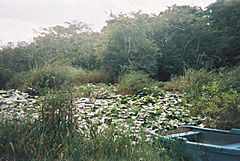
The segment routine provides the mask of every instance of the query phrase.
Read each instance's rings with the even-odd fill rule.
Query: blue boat
[[[188,156],[194,161],[240,161],[240,129],[224,130],[220,130],[207,128],[203,128],[192,126],[183,126],[181,127],[189,129],[189,131],[173,134],[168,135],[164,136],[158,135],[159,138],[168,142],[172,142],[170,141],[173,140],[181,142],[181,145],[185,151]]]

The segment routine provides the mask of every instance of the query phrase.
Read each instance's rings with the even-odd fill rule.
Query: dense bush
[[[11,69],[7,68],[1,68],[0,66],[0,89],[4,88],[8,82],[14,75],[15,74]]]
[[[236,90],[238,92],[240,92],[240,66],[235,66],[237,67],[222,70],[219,74],[219,78],[221,79],[221,88],[226,91],[227,90],[230,88]]]
[[[215,73],[206,71],[207,70],[202,69],[197,71],[195,70],[190,69],[185,72],[184,75],[180,76],[177,76],[173,77],[171,81],[166,83],[164,87],[165,90],[175,90],[179,91],[192,92],[197,90],[203,85],[209,82],[214,80],[216,77]],[[197,95],[197,92],[196,93]]]
[[[8,80],[8,83],[7,81],[3,88],[10,89],[18,89],[24,91],[26,91],[27,87],[27,83],[29,78],[30,77],[29,72],[19,72],[21,73],[16,73],[13,75],[12,75],[11,79]]]
[[[119,80],[118,86],[118,90],[120,93],[129,94],[134,94],[139,92],[144,89],[150,89],[155,83],[155,81],[148,76],[150,75],[141,72],[137,72],[133,71],[133,72],[126,73],[121,76]]]
[[[97,71],[86,71],[82,69],[78,69],[70,66],[63,66],[47,65],[43,67],[36,70],[31,71],[27,72],[22,72],[14,75],[9,81],[6,86],[8,88],[20,89],[21,90],[31,92],[30,90],[34,89],[37,93],[42,93],[44,90],[49,89],[59,89],[62,85],[66,84],[71,85],[79,85],[83,83],[97,83],[108,82],[108,75],[102,71],[101,70]]]
[[[62,85],[73,76],[74,73],[70,73],[69,68],[64,67],[46,66],[45,67],[29,72],[23,72],[18,74],[13,77],[7,85],[8,88],[14,88],[21,89],[26,91],[28,88],[29,87],[41,92],[46,88],[53,89],[58,89]]]
[[[185,92],[186,97],[193,105],[191,109],[191,114],[196,115],[200,114],[204,117],[208,117],[206,124],[213,127],[223,128],[240,127],[240,120],[238,116],[240,115],[240,100],[239,85],[238,87],[239,81],[239,75],[236,73],[239,73],[240,67],[237,67],[233,69],[224,69],[217,72],[208,72],[203,70],[197,71],[187,71],[184,76],[178,78],[174,78],[169,84],[167,83],[165,88],[169,88],[169,86],[179,89],[179,88]]]

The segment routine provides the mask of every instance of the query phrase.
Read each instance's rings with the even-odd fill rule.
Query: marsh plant
[[[76,125],[74,121],[74,114],[75,110],[73,104],[73,99],[71,91],[69,91],[69,88],[65,88],[57,91],[50,91],[43,97],[39,100],[40,108],[38,115],[39,115],[38,119],[33,120],[25,119],[18,120],[18,119],[5,120],[1,122],[0,135],[1,144],[0,153],[2,157],[6,157],[10,160],[30,160],[34,159],[41,160],[53,160],[61,157],[63,151],[65,147],[67,142],[72,136],[76,130]]]
[[[41,97],[38,103],[40,107],[39,112],[39,117],[32,122],[28,119],[1,121],[0,126],[0,157],[9,160],[29,161],[32,160],[68,160],[72,161],[85,160],[152,160],[183,160],[183,153],[173,150],[173,148],[166,147],[158,140],[149,141],[149,138],[146,138],[145,131],[140,132],[142,138],[137,140],[133,137],[132,132],[127,130],[123,133],[119,126],[111,125],[103,131],[99,131],[97,126],[90,123],[85,127],[79,125],[76,106],[74,106],[75,96],[71,88],[65,87],[56,91],[48,91],[45,95]],[[104,94],[102,87],[98,87],[99,91],[94,90],[97,96],[99,96],[98,92]]]

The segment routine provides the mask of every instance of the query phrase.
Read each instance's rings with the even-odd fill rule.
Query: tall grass
[[[0,136],[0,146],[1,144],[0,152],[10,160],[54,160],[61,159],[63,152],[65,148],[66,144],[77,129],[76,123],[76,119],[74,117],[76,110],[73,105],[73,99],[72,94],[69,88],[65,88],[55,91],[50,91],[45,95],[40,103],[39,117],[35,120],[31,120],[31,118],[27,118],[22,120],[15,119],[11,120],[7,120],[1,121]]]
[[[155,140],[152,142],[147,142],[144,140],[140,140],[137,144],[133,144],[131,137],[127,134],[118,134],[114,128],[110,128],[103,132],[98,132],[94,128],[90,128],[86,131],[76,132],[72,134],[68,133],[64,134],[61,127],[57,133],[49,133],[50,128],[45,130],[41,127],[44,125],[35,123],[33,124],[28,124],[8,125],[1,123],[1,133],[0,137],[1,139],[0,156],[10,160],[24,161],[37,160],[68,160],[72,161],[87,160],[92,160],[113,161],[124,160],[128,161],[135,160],[145,160],[174,161],[183,160],[183,154],[174,147],[164,147],[159,140]]]

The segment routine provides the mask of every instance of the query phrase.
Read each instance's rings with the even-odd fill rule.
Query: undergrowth
[[[240,101],[239,86],[240,78],[238,73],[240,72],[240,67],[236,67],[232,69],[222,69],[218,71],[213,72],[209,72],[205,70],[193,71],[195,70],[190,70],[185,73],[185,75],[178,77],[172,79],[172,81],[167,83],[164,88],[167,90],[171,90],[173,89],[185,92],[185,96],[192,105],[191,110],[191,115],[201,115],[208,118],[205,123],[208,126],[218,128],[229,129],[233,127],[238,129],[240,126],[240,117],[239,119],[240,111]]]
[[[160,83],[154,80],[147,74],[141,72],[131,71],[133,72],[126,73],[122,75],[119,79],[118,85],[117,88],[118,92],[124,94],[135,94],[145,91],[143,92],[151,93],[156,91],[155,86],[159,86],[160,84]]]
[[[108,77],[104,72],[100,70],[96,71],[88,71],[81,69],[76,68],[66,65],[52,64],[54,65],[46,65],[40,68],[36,69],[32,71],[22,72],[14,75],[9,81],[6,85],[6,88],[11,89],[18,89],[22,91],[26,91],[30,93],[37,94],[42,94],[46,92],[48,90],[56,90],[60,89],[61,86],[66,85],[76,86],[80,85],[84,83],[103,83],[108,82]]]

